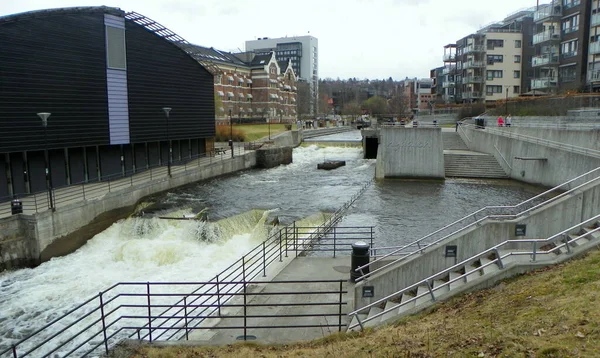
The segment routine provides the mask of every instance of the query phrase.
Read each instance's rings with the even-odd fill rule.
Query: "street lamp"
[[[229,144],[231,151],[231,155],[232,159],[234,157],[233,144],[233,137],[232,114],[232,110],[233,109],[229,108],[229,117],[230,131],[230,135]]]
[[[53,211],[55,210],[52,189],[52,177],[49,162],[49,158],[47,140],[47,129],[48,117],[52,114],[47,112],[41,112],[36,114],[40,117],[41,121],[42,119],[42,123],[44,130],[44,146],[45,148],[44,152],[45,166],[46,186],[48,191],[49,201],[49,206]]]
[[[164,112],[166,117],[166,121],[168,148],[168,162],[167,160],[168,168],[168,176],[171,177],[171,146],[169,130],[169,115],[172,108],[168,107],[163,107],[162,109]]]
[[[268,109],[265,109],[265,118],[267,122],[268,126],[268,140],[271,140],[270,131],[270,126],[269,113]]]

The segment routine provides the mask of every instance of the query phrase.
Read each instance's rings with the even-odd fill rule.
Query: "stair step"
[[[591,237],[591,234],[588,234],[588,236],[580,237],[582,235],[573,234],[569,234],[569,240],[575,240],[571,242],[573,245],[578,246],[582,245],[590,241]],[[583,229],[587,232],[591,231],[589,230],[587,230]]]
[[[357,316],[353,316],[353,317],[349,326],[348,327],[352,327],[355,325],[357,326],[351,329],[349,328],[348,331],[360,331],[361,329],[360,325],[358,325],[358,321]],[[362,323],[367,317],[367,314],[365,313],[361,313],[357,315],[359,316]]]
[[[433,282],[434,294],[437,296],[445,293],[450,291],[449,285],[445,284],[448,282],[441,280],[434,280]]]
[[[491,260],[487,258],[481,258],[480,261],[483,268],[482,271],[483,269],[483,274],[489,274],[495,272],[499,270],[499,268],[496,262],[492,263],[493,260]],[[484,265],[488,265],[484,267],[483,267]]]
[[[382,308],[375,306],[374,306],[369,309],[368,317],[367,315],[367,320],[370,319],[369,321],[365,323],[365,327],[371,327],[376,326],[380,323],[381,317],[378,317],[373,319],[370,318],[382,312],[383,310]]]
[[[519,255],[513,254],[503,258],[502,257],[502,261],[504,265],[505,265],[511,262],[528,262],[532,259],[531,255]],[[500,256],[503,256],[511,252],[515,253],[518,251],[516,250],[501,250],[498,252]]]
[[[427,287],[428,286],[418,286],[417,291],[417,297],[423,295],[421,294],[426,294],[421,297],[417,298],[415,305],[419,305],[423,303],[430,302],[431,300],[431,296]]]
[[[481,276],[481,272],[475,267],[470,265],[465,267],[465,277],[467,282],[470,282],[480,277]]]
[[[398,315],[398,308],[393,309],[388,312],[387,312],[381,316],[380,322],[384,322]],[[386,303],[384,310],[386,311],[391,308],[398,305],[398,303],[388,300]]]
[[[465,284],[464,276],[463,278],[453,282],[449,285],[450,290],[452,290]],[[461,276],[462,276],[462,274],[458,272],[450,272],[449,276],[450,280],[450,281]]]
[[[588,237],[591,237],[595,239],[600,239],[600,230],[593,232],[592,231],[596,229],[592,228],[587,228],[587,227],[583,229],[587,232],[588,232]]]
[[[407,302],[415,297],[413,294],[405,293],[402,296],[401,303],[403,303],[403,305],[399,307],[398,313],[400,313],[412,308],[416,305],[416,301],[414,300]]]

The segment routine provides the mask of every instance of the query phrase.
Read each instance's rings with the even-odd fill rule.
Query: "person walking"
[[[505,121],[505,125],[506,127],[510,127],[512,123],[512,118],[511,114],[508,114],[506,117]]]
[[[500,128],[501,127],[504,125],[504,121],[502,117],[503,116],[499,116],[497,120],[497,124]]]

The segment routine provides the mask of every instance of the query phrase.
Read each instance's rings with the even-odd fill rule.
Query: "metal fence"
[[[202,166],[224,161],[244,154],[255,149],[261,145],[254,143],[245,143],[239,146],[234,146],[233,152],[225,147],[218,147],[212,151],[183,160],[173,162],[169,165],[152,166],[135,171],[129,171],[111,176],[105,176],[96,182],[83,182],[33,193],[7,197],[0,197],[0,218],[7,217],[11,215],[21,213],[29,215],[64,206],[76,202],[100,198],[108,193],[120,191],[134,186],[139,187],[150,186],[159,181],[168,180],[170,171],[171,177],[185,176]],[[16,206],[13,200],[19,200]]]

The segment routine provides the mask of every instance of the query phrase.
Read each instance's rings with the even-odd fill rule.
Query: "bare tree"
[[[344,106],[342,110],[342,114],[345,115],[350,115],[352,119],[353,122],[355,122],[358,116],[362,114],[362,110],[360,105],[358,102],[354,101],[353,102],[347,103]]]
[[[399,118],[407,115],[409,111],[409,107],[407,97],[400,92],[396,92],[393,97],[389,101],[389,112],[395,116]]]

